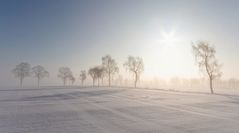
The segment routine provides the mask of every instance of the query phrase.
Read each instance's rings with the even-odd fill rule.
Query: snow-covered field
[[[217,95],[175,92],[149,89],[117,88],[75,88],[48,87],[39,89],[35,88],[21,89],[0,89],[0,133],[239,133],[239,97],[230,95]]]

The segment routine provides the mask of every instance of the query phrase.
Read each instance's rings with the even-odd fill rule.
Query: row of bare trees
[[[102,57],[102,64],[89,69],[89,71],[88,72],[91,77],[93,82],[93,86],[95,86],[95,82],[97,79],[98,85],[99,87],[100,83],[100,79],[103,86],[103,81],[105,77],[108,79],[108,84],[109,88],[111,86],[111,82],[112,78],[115,74],[119,72],[119,66],[118,68],[116,61],[109,55],[105,55],[107,56]],[[134,87],[136,87],[138,82],[139,82],[140,76],[141,74],[144,70],[144,66],[142,58],[138,57],[129,56],[127,60],[123,65],[125,68],[127,70],[134,75]]]
[[[60,67],[58,71],[58,78],[62,79],[63,83],[63,86],[66,86],[67,81],[70,81],[72,85],[73,85],[76,80],[76,78],[74,77],[72,72],[70,68],[68,67]],[[86,81],[87,75],[85,69],[84,71],[83,69],[80,73],[79,79],[80,79],[82,87],[84,84],[85,79]]]
[[[97,67],[90,68],[88,72],[91,77],[93,82],[93,86],[95,86],[95,82],[97,79],[98,85],[99,88],[100,82],[101,79],[101,83],[103,86],[103,81],[105,74],[105,68],[101,66],[95,66]]]
[[[31,76],[35,77],[37,81],[37,85],[39,89],[40,86],[40,82],[43,78],[48,77],[49,77],[49,73],[43,66],[39,65],[35,66],[31,68],[31,65],[29,63],[23,62],[19,64],[12,70],[12,71],[16,78],[18,78],[20,82],[20,86],[22,87],[24,79]],[[67,81],[69,80],[72,83],[70,84],[74,84],[75,80],[76,80],[74,76],[73,75],[72,71],[67,67],[60,67],[59,70],[59,72],[57,76],[63,81],[63,85],[65,86]],[[83,83],[86,78],[86,72],[81,70],[80,79],[83,85]]]
[[[102,64],[91,68],[88,71],[88,73],[92,79],[92,83],[94,87],[95,85],[96,80],[99,87],[101,82],[102,86],[105,78],[108,79],[108,84],[109,88],[111,86],[112,78],[115,74],[119,72],[119,68],[116,62],[110,55],[105,55],[107,56],[102,57]],[[123,65],[126,69],[127,70],[134,75],[134,84],[135,88],[139,80],[141,74],[144,70],[144,66],[142,58],[138,57],[129,56],[128,59]],[[75,79],[70,68],[66,67],[60,67],[59,70],[58,77],[63,80],[63,84],[65,87],[67,80],[68,80],[72,82],[72,85],[75,81]],[[84,70],[82,70],[80,76],[81,84],[83,85],[87,77],[86,71]]]
[[[20,82],[20,84],[21,88],[23,84],[23,80],[27,77],[32,76],[36,78],[37,80],[37,85],[39,88],[40,84],[40,80],[44,78],[49,76],[49,72],[45,70],[46,69],[42,66],[38,65],[31,68],[31,65],[29,63],[23,62],[19,64],[18,64],[14,70],[13,68],[13,72],[16,78],[18,78]]]
[[[102,86],[105,78],[108,79],[108,84],[109,88],[111,86],[112,78],[115,74],[119,72],[119,69],[116,62],[110,55],[105,55],[107,56],[102,57],[102,64],[91,68],[88,71],[88,73],[92,79],[93,83],[93,86],[95,86],[95,82],[97,81],[99,87],[101,81]],[[45,68],[39,65],[35,66],[32,69],[29,63],[24,62],[19,64],[18,64],[14,70],[13,71],[14,75],[20,80],[20,86],[22,87],[23,82],[24,78],[28,77],[32,75],[37,79],[37,85],[39,88],[41,79],[42,79],[49,76],[49,72],[45,70]],[[137,83],[139,82],[140,76],[144,69],[144,66],[142,58],[138,57],[129,56],[127,60],[123,65],[126,69],[128,71],[134,75],[134,86],[136,87]],[[59,78],[63,81],[63,85],[64,87],[69,80],[73,86],[76,79],[73,75],[72,70],[68,67],[60,67],[58,71],[58,78]],[[85,70],[82,70],[80,74],[80,78],[82,86],[87,77],[87,74]]]
[[[208,76],[209,82],[210,90],[213,95],[214,92],[213,85],[213,81],[216,79],[221,77],[222,75],[221,69],[222,65],[218,63],[218,62],[215,56],[216,52],[215,48],[205,41],[199,41],[195,43],[192,43],[192,48],[193,54],[195,57],[195,61],[198,66],[200,71],[204,74]],[[108,55],[102,58],[102,66],[98,66],[90,69],[89,72],[93,80],[93,86],[96,79],[98,79],[98,86],[99,84],[99,79],[102,78],[103,80],[104,72],[105,71],[107,75],[108,73],[109,87],[111,84],[111,77],[114,73],[118,72],[118,68],[116,63],[114,59],[110,58],[112,57]],[[123,65],[126,69],[127,70],[134,75],[134,87],[136,87],[140,77],[140,75],[144,70],[144,65],[142,59],[142,58],[137,57],[129,56],[127,61]]]
[[[213,81],[216,79],[221,77],[222,73],[220,69],[222,65],[218,63],[218,62],[215,56],[216,51],[214,47],[209,44],[208,42],[203,41],[199,41],[195,43],[192,43],[192,48],[193,54],[195,57],[196,64],[197,64],[201,72],[207,75],[209,80],[209,84],[211,93],[214,93],[213,86]],[[104,78],[108,78],[108,84],[109,88],[111,86],[111,82],[113,75],[119,72],[119,69],[116,62],[110,55],[105,55],[107,56],[102,57],[102,64],[91,68],[88,71],[88,73],[92,79],[93,83],[93,86],[95,86],[96,79],[98,83],[98,87],[100,84],[100,80],[103,85],[103,82]],[[40,86],[40,80],[44,78],[49,76],[49,72],[45,70],[45,68],[39,65],[32,68],[30,64],[23,62],[16,66],[16,67],[13,71],[14,75],[20,80],[20,86],[22,86],[24,78],[32,75],[37,79],[38,87]],[[125,69],[129,72],[133,74],[134,78],[134,87],[137,87],[137,84],[139,81],[141,73],[144,71],[144,66],[142,58],[138,57],[129,56],[125,63],[123,65]],[[60,67],[59,70],[58,77],[63,80],[63,85],[65,86],[68,79],[73,84],[76,80],[71,71],[70,68],[66,67]],[[80,75],[80,79],[83,86],[83,84],[87,76],[86,71],[82,70]]]
[[[75,81],[75,77],[73,75],[72,70],[71,72],[70,68],[66,67],[60,67],[59,70],[59,72],[57,76],[58,76],[58,78],[62,79],[64,87],[66,84],[67,80],[71,81],[72,85]]]

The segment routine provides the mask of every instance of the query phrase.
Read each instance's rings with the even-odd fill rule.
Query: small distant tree
[[[90,68],[88,72],[88,73],[91,77],[93,81],[93,86],[95,86],[95,81],[97,78],[96,70],[95,67],[94,68]]]
[[[105,57],[102,57],[102,64],[105,69],[106,72],[108,76],[108,78],[109,88],[111,85],[111,81],[112,75],[113,75],[119,71],[119,69],[115,60],[113,59],[112,58],[110,55],[106,55]]]
[[[220,78],[222,74],[221,70],[220,72],[221,65],[219,64],[218,63],[215,57],[215,55],[216,51],[214,47],[209,44],[208,42],[200,41],[196,43],[197,44],[192,43],[192,47],[193,53],[195,57],[196,63],[198,64],[199,68],[202,72],[206,72],[209,78],[210,88],[212,94],[214,93],[213,86],[213,80],[217,78]]]
[[[125,62],[123,66],[127,69],[126,70],[134,74],[134,86],[136,89],[137,83],[139,81],[141,73],[144,71],[144,66],[142,58],[138,57],[129,56],[127,61]]]
[[[59,68],[59,70],[58,77],[62,79],[64,87],[66,85],[67,79],[68,79],[72,76],[72,72],[71,72],[70,68],[66,67],[63,67]]]
[[[100,76],[102,87],[104,84],[104,80],[107,75],[106,70],[102,65],[102,69],[101,78]]]
[[[104,75],[103,76],[104,72],[104,67],[100,66],[98,66],[94,68],[94,72],[95,71],[98,82],[98,86],[99,88],[100,81],[101,77],[102,79]]]
[[[86,71],[84,70],[82,71],[81,71],[80,75],[81,85],[83,86],[85,79],[86,81],[87,76],[86,75]]]
[[[46,69],[42,66],[39,65],[35,66],[32,68],[32,70],[34,77],[38,78],[37,79],[37,83],[39,89],[40,84],[40,80],[44,78],[49,76],[49,72],[45,70]]]
[[[75,81],[75,77],[72,75],[69,76],[69,80],[70,80],[72,85],[73,85]]]
[[[30,76],[31,72],[31,65],[29,63],[23,62],[17,65],[16,66],[12,71],[16,78],[18,78],[20,81],[20,86],[22,87],[23,82],[24,78]]]

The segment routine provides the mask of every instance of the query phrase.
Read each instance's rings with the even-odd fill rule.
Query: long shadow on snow
[[[49,87],[35,88],[20,88],[14,89],[16,88],[12,89],[14,88],[2,89],[0,89],[0,93],[1,91],[5,92],[9,92],[7,91],[11,92],[15,92],[15,91],[17,92],[18,91],[22,92],[20,91],[35,91],[50,90],[62,90],[77,89],[85,89],[92,88],[91,86],[79,87],[81,86],[77,87],[79,86],[73,87],[65,87],[59,86],[55,86],[53,87]]]
[[[88,91],[82,92],[78,91],[67,93],[61,93],[49,95],[44,95],[31,97],[27,97],[19,99],[15,99],[1,100],[0,102],[4,102],[19,101],[50,101],[63,100],[67,100],[80,98],[91,97],[98,96],[109,95],[122,92],[126,90],[125,89],[121,89],[119,90],[100,90]]]

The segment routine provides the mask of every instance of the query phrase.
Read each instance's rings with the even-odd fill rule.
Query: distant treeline
[[[201,84],[199,85],[209,84],[211,93],[215,93],[214,92],[213,86],[215,82],[217,87],[219,85],[224,86],[222,85],[226,84],[226,86],[233,87],[238,85],[238,80],[232,79],[228,81],[223,81],[219,79],[222,75],[221,68],[222,64],[219,64],[215,56],[216,51],[214,47],[207,42],[203,41],[199,41],[195,43],[192,43],[192,51],[194,58],[195,56],[195,61],[198,66],[200,71],[204,74],[207,80],[202,82],[201,80],[195,79],[186,80],[184,79],[180,80],[176,78],[172,79],[170,85],[173,85],[177,87],[183,86],[187,86],[192,87],[196,85]],[[82,70],[79,77],[82,87],[84,84],[84,82],[88,76],[92,79],[92,84],[94,87],[97,81],[97,86],[103,85],[104,80],[107,80],[109,88],[112,84],[113,76],[119,72],[119,68],[117,62],[109,55],[105,55],[107,56],[102,57],[102,63],[91,67],[87,70]],[[18,64],[13,71],[14,75],[18,78],[20,82],[20,86],[23,86],[23,81],[25,77],[33,76],[37,79],[38,87],[40,86],[40,81],[44,78],[49,76],[49,72],[42,66],[39,65],[32,68],[30,64],[25,62],[21,62],[23,63]],[[132,74],[134,80],[133,84],[135,88],[139,82],[140,77],[144,70],[144,66],[143,59],[139,57],[129,56],[123,65],[126,70]],[[76,77],[74,77],[72,72],[69,67],[60,67],[58,71],[58,77],[63,81],[63,86],[66,86],[66,83],[70,81],[72,86],[76,80]],[[118,80],[123,80],[122,78]]]
[[[115,74],[119,73],[119,69],[118,65],[114,59],[109,55],[105,55],[107,56],[102,57],[102,64],[93,66],[88,69],[88,74],[86,70],[81,70],[80,74],[79,75],[79,79],[81,82],[82,87],[87,77],[90,77],[92,80],[92,85],[95,86],[95,82],[97,81],[97,86],[103,85],[104,80],[108,80],[108,85],[110,88],[112,80]],[[12,71],[16,78],[18,78],[20,82],[20,85],[22,88],[24,79],[31,76],[37,79],[37,86],[40,87],[40,81],[44,78],[49,77],[49,73],[43,66],[39,65],[33,67],[32,68],[30,64],[26,62],[21,62],[23,63],[18,64]],[[136,87],[139,81],[141,73],[144,71],[144,66],[143,59],[139,57],[128,56],[128,57],[124,64],[123,65],[125,69],[133,75],[134,79],[134,87]],[[61,79],[63,83],[63,86],[66,86],[66,83],[70,81],[72,86],[76,82],[76,78],[73,73],[69,67],[61,67],[58,69],[58,73],[57,77]]]

